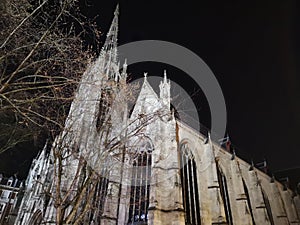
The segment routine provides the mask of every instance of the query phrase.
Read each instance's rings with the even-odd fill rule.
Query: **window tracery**
[[[130,156],[132,160],[131,188],[130,193],[130,204],[129,211],[128,224],[147,224],[148,218],[148,209],[149,203],[150,189],[151,167],[152,159],[151,155],[153,150],[153,146],[151,142],[148,138],[143,137],[138,139],[135,143],[132,151]]]
[[[182,187],[183,200],[185,213],[185,223],[188,225],[200,225],[201,223],[200,213],[199,196],[198,190],[197,173],[196,165],[194,157],[187,142],[183,142],[180,147],[180,165],[181,167],[180,172]]]

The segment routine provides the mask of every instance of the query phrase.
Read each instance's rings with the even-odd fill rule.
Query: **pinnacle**
[[[164,83],[167,83],[167,73],[165,69],[164,72]]]
[[[117,4],[114,14],[116,16],[120,15],[119,14],[119,4]]]

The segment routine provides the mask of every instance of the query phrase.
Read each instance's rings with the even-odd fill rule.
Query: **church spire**
[[[106,36],[107,36],[104,44],[102,48],[101,53],[108,52],[114,50],[116,50],[117,46],[118,28],[118,21],[119,9],[119,5],[117,5],[114,13],[114,17],[110,27],[109,31]],[[113,54],[113,55],[115,59],[117,58],[117,54]],[[116,63],[116,60],[115,61]]]
[[[100,53],[100,57],[102,62],[102,70],[104,74],[106,74],[107,78],[109,79],[113,79],[117,81],[120,79],[120,75],[118,65],[118,55],[117,48],[118,42],[117,44],[118,36],[118,21],[119,9],[119,5],[117,5],[114,13],[114,17],[112,21],[111,25],[104,44],[102,48]]]

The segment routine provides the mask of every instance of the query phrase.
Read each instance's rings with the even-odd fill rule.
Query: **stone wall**
[[[284,188],[282,184],[275,180],[256,168],[252,168],[250,164],[235,156],[225,150],[215,143],[213,143],[183,123],[177,122],[179,127],[178,132],[180,142],[187,141],[191,144],[191,148],[197,160],[197,168],[200,194],[199,199],[201,207],[200,211],[202,224],[227,224],[226,212],[223,201],[219,201],[221,185],[216,176],[216,171],[220,170],[226,178],[227,187],[229,195],[230,208],[230,212],[232,216],[232,224],[245,225],[251,224],[268,225],[300,224],[299,219],[299,196],[294,195],[292,191]]]

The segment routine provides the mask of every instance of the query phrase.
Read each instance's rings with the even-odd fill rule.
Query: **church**
[[[138,95],[131,110],[129,104],[132,87],[126,83],[127,75],[127,67],[126,60],[121,69],[118,60],[117,42],[118,30],[118,6],[99,57],[87,69],[81,79],[62,132],[51,145],[46,143],[44,148],[33,162],[25,186],[24,194],[14,225],[64,224],[117,225],[218,225],[300,225],[300,197],[275,179],[241,159],[212,140],[209,132],[205,136],[179,120],[171,106],[171,84],[166,71],[162,72],[163,76],[159,86],[159,94],[155,92],[145,76]]]

